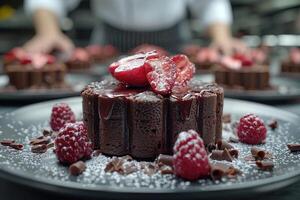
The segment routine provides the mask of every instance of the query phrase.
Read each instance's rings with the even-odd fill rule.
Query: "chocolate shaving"
[[[48,144],[47,145],[47,149],[54,147],[54,143],[52,142]]]
[[[31,140],[30,143],[30,145],[34,145],[47,144],[51,142],[51,138],[50,137],[46,137],[42,136]]]
[[[137,168],[133,163],[129,162],[132,161],[132,157],[128,155],[127,156],[119,157],[113,157],[110,162],[106,165],[105,170],[105,172],[117,172],[121,174],[128,174],[133,172],[137,170]]]
[[[238,175],[242,173],[241,172],[240,170],[236,168],[231,165],[227,165],[223,163],[218,163],[214,164],[211,164],[211,170],[210,175],[213,180],[220,180],[222,177],[227,176],[229,178],[234,178]]]
[[[156,173],[157,171],[157,165],[153,164],[155,163],[146,162],[143,162],[139,163],[143,172],[147,175],[151,176],[152,175]],[[166,166],[165,164],[164,166]]]
[[[213,150],[210,156],[211,159],[216,160],[220,160],[218,161],[225,160],[231,162],[233,161],[233,158],[227,149],[223,150]]]
[[[211,170],[210,175],[213,180],[220,180],[225,174],[225,169],[220,166],[216,165],[211,165]]]
[[[93,156],[96,157],[100,156],[102,153],[100,150],[96,150],[93,152]]]
[[[273,119],[268,123],[268,125],[272,130],[276,130],[274,129],[278,128],[278,124],[277,120]]]
[[[230,142],[235,143],[239,143],[239,139],[235,137],[230,136],[228,140]]]
[[[257,159],[263,160],[265,158],[266,152],[266,151],[260,148],[256,147],[252,147],[251,149],[251,153],[254,158]]]
[[[268,161],[263,160],[260,160],[256,161],[256,164],[259,169],[264,170],[272,170],[274,168],[274,164],[273,161],[267,160]]]
[[[227,114],[223,114],[222,118],[222,122],[225,123],[231,123],[231,114],[225,113]]]
[[[38,145],[33,145],[31,148],[31,152],[34,153],[45,153],[47,150],[48,149],[46,144],[40,144]]]
[[[235,148],[230,144],[224,140],[220,140],[218,141],[217,141],[216,145],[218,150],[231,149]]]
[[[10,147],[17,150],[22,150],[24,146],[22,145],[24,144],[12,143],[8,146]]]
[[[69,173],[74,176],[77,176],[83,173],[86,169],[86,165],[83,161],[79,161],[75,163],[74,162],[71,166],[70,164],[69,171]]]
[[[288,149],[292,152],[295,152],[300,151],[300,143],[296,143],[294,144],[287,144]]]
[[[159,168],[160,173],[163,174],[173,174],[174,173],[172,167],[165,165],[161,166]]]
[[[43,133],[43,136],[47,137],[48,136],[52,136],[53,132],[51,129],[46,128],[44,129],[42,135]]]
[[[157,157],[156,162],[158,165],[159,166],[166,165],[172,167],[173,167],[173,156],[161,154]]]
[[[212,151],[216,149],[216,145],[212,143],[209,143],[207,146],[207,152],[211,153]]]
[[[230,154],[232,157],[237,159],[239,155],[239,151],[236,149],[232,149],[228,150]]]
[[[0,140],[0,144],[4,146],[9,146],[13,143],[15,143],[15,140],[10,139],[6,139],[1,141]]]

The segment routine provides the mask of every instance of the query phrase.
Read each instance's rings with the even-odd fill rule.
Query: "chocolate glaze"
[[[222,123],[223,91],[218,85],[207,84],[197,81],[192,81],[189,87],[189,90],[181,93],[172,94],[168,97],[164,97],[153,92],[147,88],[129,88],[122,84],[112,79],[108,79],[101,82],[92,83],[85,88],[82,93],[83,101],[83,114],[84,120],[88,128],[88,134],[93,143],[93,149],[99,149],[103,153],[109,155],[130,155],[136,158],[145,159],[152,159],[156,157],[160,154],[171,154],[173,145],[179,132],[193,129],[200,133],[203,138],[205,144],[214,143],[221,137]]]

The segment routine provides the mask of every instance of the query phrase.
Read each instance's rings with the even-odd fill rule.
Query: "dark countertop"
[[[24,199],[25,200],[29,199],[31,200],[42,199],[44,200],[63,199],[65,200],[70,199],[74,200],[79,198],[75,197],[68,197],[56,194],[41,191],[31,188],[12,183],[5,180],[0,180],[0,199],[3,200],[9,199],[16,200],[20,200]],[[266,200],[270,199],[275,200],[279,200],[284,199],[282,200],[299,199],[300,197],[300,182],[299,182],[280,190],[276,191],[260,196],[256,198],[257,200],[262,199]],[[300,100],[292,102],[287,102],[284,104],[271,104],[275,107],[281,109],[300,115]],[[23,105],[14,105],[10,103],[4,102],[6,103],[0,102],[0,115],[5,113],[10,112],[22,106]]]

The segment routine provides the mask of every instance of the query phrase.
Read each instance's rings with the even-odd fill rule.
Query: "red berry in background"
[[[223,56],[220,60],[220,65],[223,67],[230,69],[237,70],[241,68],[242,66],[242,65],[241,61],[234,59],[231,57],[227,56]]]
[[[237,135],[240,141],[247,144],[259,144],[263,142],[266,138],[267,130],[262,119],[261,120],[258,116],[251,114],[247,114],[241,118],[237,126]]]
[[[65,124],[70,123],[74,123],[75,121],[75,115],[74,113],[68,105],[64,103],[61,103],[57,104],[52,107],[52,111],[50,119],[50,125],[53,131],[58,131],[62,128],[63,128]]]
[[[68,123],[63,127],[65,128],[60,129],[59,133],[55,139],[54,144],[55,142],[55,152],[58,159],[61,163],[67,164],[71,164],[77,162],[78,160],[90,158],[92,153],[92,150],[91,143],[88,138],[87,131],[87,130],[83,122],[78,122],[74,123]]]
[[[176,64],[176,72],[177,74],[174,87],[176,87],[175,90],[180,90],[181,87],[186,87],[187,84],[189,80],[191,80],[195,72],[195,65],[191,62],[190,61],[187,56],[180,54],[172,57],[171,56],[171,60]]]
[[[154,52],[143,53],[137,54],[132,56],[126,57],[116,62],[112,63],[109,67],[109,71],[112,75],[114,77],[121,82],[122,82],[131,86],[137,86],[137,87],[149,85],[148,78],[147,80],[146,74],[147,76],[145,69],[146,61],[153,58],[158,58],[158,54],[157,53],[153,51]]]
[[[253,62],[250,57],[249,57],[245,55],[236,53],[236,54],[233,55],[233,58],[237,60],[241,61],[242,65],[242,66],[247,67],[252,66],[253,64]]]
[[[148,82],[149,82],[151,87],[154,92],[159,94],[166,95],[171,93],[177,77],[176,66],[176,65],[170,58],[165,56],[166,57],[155,58],[157,59],[151,59],[146,61],[147,64],[145,65]]]
[[[192,181],[196,180],[200,178],[204,178],[208,176],[210,172],[210,166],[206,150],[203,141],[198,134],[198,133],[193,130],[190,130],[186,132],[182,132],[179,134],[174,146],[174,153],[173,157],[174,159],[173,163],[174,171],[176,175],[185,179]]]

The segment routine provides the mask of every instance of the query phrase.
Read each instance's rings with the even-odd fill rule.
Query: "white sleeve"
[[[213,23],[217,22],[221,22],[227,24],[231,24],[232,22],[232,11],[230,3],[228,0],[189,0],[189,5],[192,13],[196,16],[201,19],[202,25],[206,27],[207,26]]]
[[[41,8],[49,10],[56,14],[60,19],[61,19],[66,16],[67,11],[68,11],[74,8],[79,4],[80,0],[25,0],[24,5],[25,11],[29,14],[31,14],[36,10]]]

